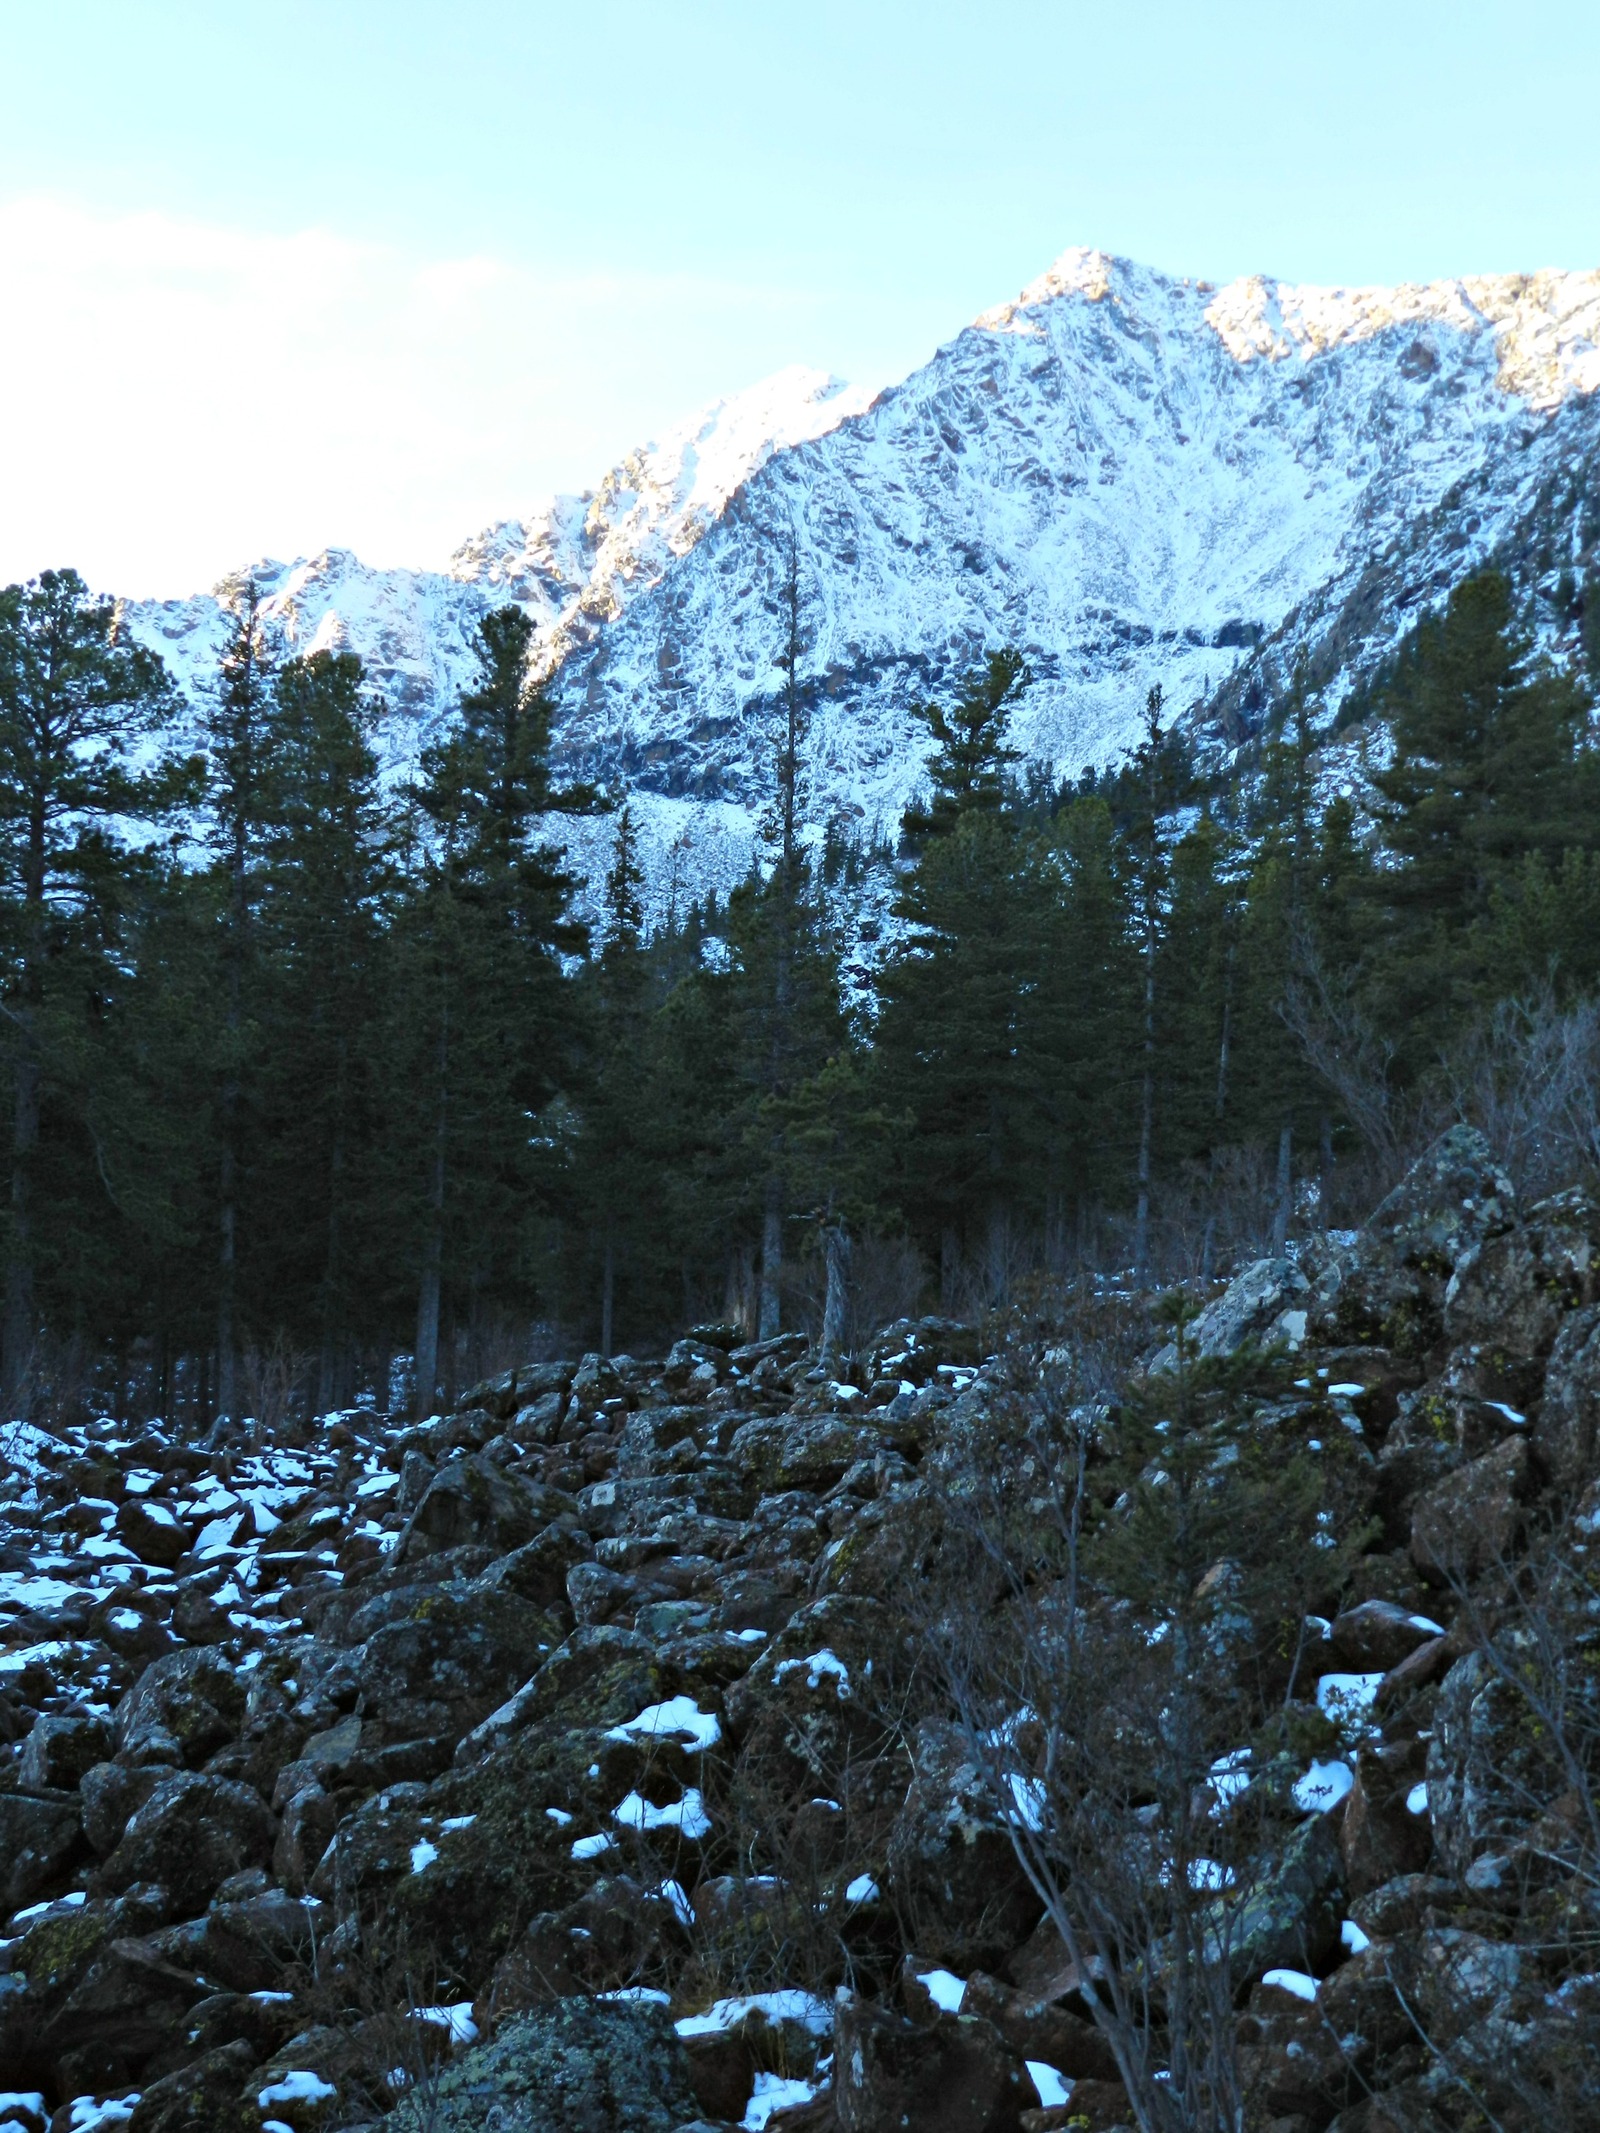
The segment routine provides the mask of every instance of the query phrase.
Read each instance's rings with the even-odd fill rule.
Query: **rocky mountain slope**
[[[1600,429],[1600,273],[1486,277],[1396,289],[1319,290],[1253,278],[1219,289],[1073,250],[1018,297],[974,321],[919,371],[870,402],[814,372],[787,371],[632,453],[595,488],[467,541],[445,573],[368,571],[345,551],[256,570],[291,647],[351,646],[369,659],[394,708],[385,745],[392,762],[408,761],[459,690],[471,628],[489,602],[517,598],[540,627],[535,662],[557,697],[563,760],[638,797],[644,857],[658,898],[672,872],[696,887],[742,874],[767,777],[766,719],[779,641],[776,594],[792,544],[803,579],[812,708],[810,818],[892,827],[917,777],[922,744],[908,707],[1001,641],[1021,645],[1039,676],[1017,733],[1028,753],[1062,773],[1113,758],[1134,736],[1148,686],[1233,740],[1245,735],[1303,645],[1323,678],[1346,689],[1384,655],[1419,609],[1486,556],[1509,563],[1553,646],[1571,648],[1580,580],[1600,532],[1600,487],[1591,476]],[[191,689],[203,685],[223,626],[218,596],[129,605],[128,621]],[[594,871],[604,830],[579,831],[577,856]]]
[[[1216,1487],[1255,1444],[1340,1469],[1348,1520],[1327,1615],[1308,1619],[1280,1685],[1282,1766],[1223,1754],[1190,1808],[1212,1858],[1191,1860],[1198,1977],[1219,1978],[1249,2125],[1284,2133],[1578,2124],[1600,2090],[1600,1884],[1592,1553],[1600,1519],[1600,1209],[1578,1192],[1523,1210],[1477,1136],[1457,1128],[1423,1160],[1361,1233],[1246,1269],[1187,1330],[1188,1356],[1152,1355],[1080,1410],[1051,1393],[1070,1351],[933,1320],[894,1327],[841,1379],[788,1336],[752,1347],[703,1327],[661,1360],[533,1364],[473,1390],[454,1413],[414,1427],[364,1409],[300,1432],[190,1444],[158,1426],[11,1431],[0,1466],[0,1729],[0,2120],[30,2133],[392,2127],[395,2133],[674,2133],[740,2125],[773,2133],[1032,2133],[1130,2124],[1132,2068],[1106,1961],[1075,1967],[1024,1861],[1071,1835],[1044,1708],[974,1731],[940,1620],[1057,1620],[1069,1566],[1043,1549],[1042,1447],[1061,1431],[1107,1466],[1140,1398],[1184,1414]],[[964,1507],[985,1477],[1006,1505],[1017,1586],[962,1553]],[[1225,1562],[1204,1670],[1251,1629]],[[1123,1972],[1169,2021],[1170,1941]],[[1233,1388],[1210,1420],[1183,1390],[1203,1363]],[[1136,1851],[1164,1812],[1136,1785],[1123,1829]],[[1290,1368],[1252,1378],[1249,1343],[1289,1343]],[[1105,1518],[1165,1480],[1159,1460]],[[1159,1622],[1129,1648],[1162,1656]]]

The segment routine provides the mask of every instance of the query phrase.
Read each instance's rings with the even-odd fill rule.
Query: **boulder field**
[[[396,2133],[688,2133],[738,2125],[771,2133],[1093,2133],[1137,2122],[1116,2049],[1018,1854],[1026,1787],[999,1797],[929,1634],[942,1534],[973,1474],[1015,1457],[1032,1399],[1013,1327],[923,1319],[890,1326],[849,1369],[823,1369],[797,1334],[751,1344],[734,1327],[698,1326],[660,1360],[588,1357],[509,1370],[420,1425],[363,1410],[191,1443],[155,1424],[0,1429],[0,2125],[8,2133],[306,2133],[384,2124]],[[1507,1667],[1502,1594],[1537,1548],[1591,1594],[1600,1557],[1600,1206],[1577,1189],[1524,1210],[1478,1137],[1458,1128],[1424,1157],[1364,1230],[1245,1268],[1189,1322],[1188,1353],[1290,1357],[1271,1419],[1357,1462],[1370,1515],[1356,1569],[1313,1623],[1298,1697],[1337,1732],[1294,1793],[1259,1930],[1230,1949],[1227,1986],[1250,2125],[1291,2133],[1537,2123],[1539,2097],[1600,2096],[1600,1849],[1593,1844],[1600,1724],[1561,1726],[1557,1754]],[[1514,2066],[1532,2116],[1472,2117],[1474,2069]],[[1596,1644],[1580,1632],[1560,1657],[1594,1721]],[[1153,1332],[1131,1373],[1147,1386],[1184,1361]]]

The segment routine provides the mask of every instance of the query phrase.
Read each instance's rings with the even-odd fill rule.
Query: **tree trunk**
[[[851,1240],[843,1224],[837,1221],[829,1224],[824,1233],[826,1284],[820,1359],[824,1367],[834,1369],[844,1351],[848,1321]]]
[[[760,1310],[758,1338],[765,1340],[777,1336],[781,1326],[782,1212],[777,1181],[773,1180],[768,1183],[763,1221],[760,1284]]]
[[[1141,1116],[1137,1173],[1137,1196],[1134,1250],[1134,1275],[1137,1283],[1143,1285],[1149,1276],[1149,1221],[1154,1102],[1155,1000],[1156,989],[1153,938],[1147,950],[1144,1013],[1144,1060],[1141,1095]]]
[[[958,1307],[958,1294],[961,1272],[961,1254],[959,1234],[953,1225],[945,1225],[941,1234],[940,1271],[941,1309],[946,1316],[956,1315]]]
[[[1292,1127],[1286,1123],[1281,1130],[1278,1149],[1276,1195],[1273,1232],[1273,1252],[1280,1257],[1286,1249],[1292,1207]]]
[[[608,1359],[613,1353],[615,1277],[615,1246],[613,1236],[608,1228],[604,1246],[602,1277],[600,1353]]]
[[[32,1367],[35,1338],[31,1214],[31,1164],[39,1133],[40,1107],[40,1070],[30,1020],[17,1061],[15,1079],[13,1154],[10,1203],[11,1220],[6,1279],[4,1346],[5,1395],[9,1414],[21,1414]]]
[[[237,1163],[235,1141],[238,1089],[232,1080],[224,1087],[222,1109],[222,1142],[219,1173],[219,1277],[216,1338],[217,1360],[217,1414],[229,1420],[234,1419],[236,1398],[235,1311],[237,1235]]]

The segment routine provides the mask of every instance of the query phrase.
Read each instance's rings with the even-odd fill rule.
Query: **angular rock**
[[[112,1753],[112,1728],[106,1720],[91,1712],[68,1715],[41,1714],[24,1743],[16,1774],[21,1790],[34,1792],[71,1789],[80,1783],[86,1771]]]
[[[1281,1342],[1299,1348],[1305,1336],[1311,1282],[1292,1260],[1266,1257],[1243,1269],[1194,1321],[1189,1333],[1190,1352],[1209,1358],[1231,1355],[1247,1344],[1266,1347]],[[1178,1349],[1171,1343],[1159,1352],[1150,1366],[1154,1372],[1176,1368]]]
[[[1522,1520],[1521,1501],[1528,1484],[1528,1448],[1524,1437],[1515,1436],[1438,1482],[1421,1497],[1413,1511],[1411,1553],[1419,1569],[1442,1579],[1470,1577],[1508,1556]]]
[[[665,2010],[654,2006],[597,2003],[577,1998],[506,2022],[491,2043],[476,2046],[440,2074],[428,2097],[404,2100],[383,2123],[392,2133],[510,2133],[668,2133],[694,2119],[697,2110],[683,2054]]]
[[[19,1793],[0,1793],[0,1909],[10,1912],[29,1904],[57,1882],[83,1841],[83,1824],[77,1797],[67,1792],[34,1795]]]
[[[559,1628],[546,1614],[509,1592],[453,1586],[419,1588],[414,1598],[367,1641],[359,1662],[361,1709],[396,1739],[438,1735],[457,1736],[477,1723],[527,1679],[558,1640]]]
[[[115,1709],[114,1722],[118,1760],[130,1764],[186,1764],[193,1768],[237,1734],[244,1717],[246,1692],[228,1661],[214,1649],[177,1650],[153,1662]]]
[[[1417,1648],[1440,1635],[1440,1625],[1390,1601],[1373,1598],[1341,1613],[1333,1622],[1330,1642],[1331,1656],[1345,1669],[1358,1672],[1389,1671],[1408,1659]]]
[[[1532,1441],[1541,1464],[1562,1488],[1577,1493],[1600,1472],[1600,1303],[1575,1312],[1563,1326],[1552,1348],[1545,1374],[1542,1404],[1532,1431]]]
[[[102,1869],[108,1886],[119,1890],[139,1881],[158,1882],[170,1891],[175,1909],[183,1916],[198,1912],[228,1877],[251,1865],[264,1865],[271,1856],[275,1831],[269,1809],[253,1789],[226,1779],[195,1772],[181,1772],[163,1780],[131,1818],[116,1849]]]
[[[538,1500],[524,1484],[491,1460],[473,1454],[453,1459],[433,1476],[410,1519],[395,1556],[402,1563],[455,1547],[476,1544],[489,1546],[499,1555],[528,1542],[543,1523]]]
[[[972,2017],[943,2015],[930,2030],[880,2006],[841,1991],[836,2002],[834,2107],[841,2133],[978,2133],[1015,2133],[1019,2111],[1033,2100],[1033,2088],[1019,2059],[1013,2055],[991,2023]]]
[[[1356,1756],[1353,1788],[1347,1798],[1339,1832],[1347,1888],[1352,1896],[1363,1895],[1400,1876],[1424,1870],[1432,1850],[1432,1829],[1427,1811],[1413,1812],[1408,1803],[1422,1777],[1423,1751],[1406,1742],[1362,1751]]]
[[[919,1942],[942,1953],[954,1965],[997,1960],[1021,1940],[1037,1919],[1040,1907],[961,1728],[930,1718],[918,1726],[912,1750],[912,1779],[889,1842],[889,1869],[896,1900],[917,1926]]]
[[[261,2114],[244,2085],[255,2061],[249,2044],[241,2040],[213,2049],[189,2065],[154,2082],[144,2089],[128,2123],[128,2133],[259,2133]]]
[[[191,1548],[191,1535],[187,1526],[164,1504],[147,1498],[129,1497],[118,1508],[114,1529],[140,1561],[168,1569],[174,1569]]]
[[[79,1789],[85,1832],[93,1848],[102,1858],[114,1851],[132,1814],[147,1799],[166,1774],[166,1765],[149,1765],[133,1768],[114,1762],[104,1762],[91,1767],[82,1778]]]

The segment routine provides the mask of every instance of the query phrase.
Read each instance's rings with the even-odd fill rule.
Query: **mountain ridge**
[[[1505,551],[1538,603],[1538,550],[1569,503],[1564,568],[1581,567],[1600,371],[1600,272],[1467,277],[1394,287],[1318,288],[1251,275],[1218,288],[1073,247],[1013,299],[983,312],[906,379],[872,396],[798,366],[674,425],[583,492],[482,531],[458,548],[447,573],[369,571],[345,550],[254,570],[291,648],[353,648],[367,658],[392,707],[382,746],[398,767],[439,727],[470,668],[470,633],[489,604],[516,597],[535,621],[535,676],[552,691],[562,764],[636,797],[652,898],[727,884],[747,869],[766,780],[764,713],[776,689],[777,581],[793,545],[804,585],[812,819],[892,828],[917,783],[923,750],[912,707],[999,641],[1019,644],[1037,674],[1015,732],[1026,754],[1061,776],[1114,758],[1134,738],[1147,687],[1227,740],[1246,734],[1302,649],[1336,696],[1386,654],[1418,608],[1475,563]],[[190,692],[202,686],[237,579],[189,602],[128,603],[128,626],[169,660]],[[606,835],[596,824],[573,840],[576,864],[593,878]],[[1536,616],[1552,649],[1563,650],[1562,615]]]

